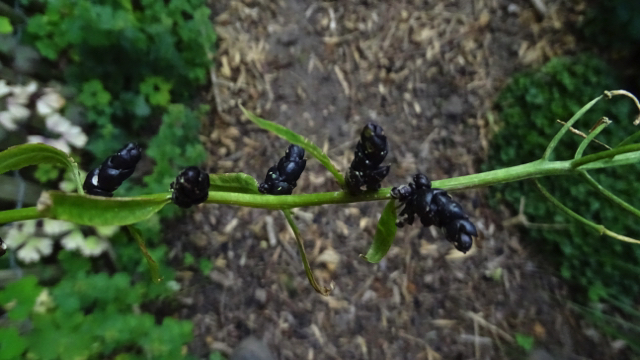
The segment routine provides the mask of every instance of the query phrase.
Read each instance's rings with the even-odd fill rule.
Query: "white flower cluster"
[[[39,261],[41,257],[47,256],[52,253],[54,240],[59,238],[63,247],[68,250],[78,250],[83,256],[90,257],[94,257],[101,254],[109,248],[109,242],[107,239],[115,234],[119,228],[118,226],[96,227],[96,235],[84,236],[78,225],[60,220],[44,219],[42,220],[28,220],[13,224],[8,229],[4,237],[5,244],[11,249],[15,251],[17,258],[25,263],[31,263]]]
[[[66,103],[64,98],[52,88],[43,88],[43,93],[36,101],[36,113],[45,120],[46,128],[53,133],[60,135],[60,137],[53,139],[38,135],[29,135],[26,140],[30,143],[44,143],[57,148],[67,153],[71,151],[71,147],[82,148],[86,145],[88,138],[79,126],[74,125],[59,113]],[[14,131],[31,116],[32,112],[28,107],[31,98],[39,88],[35,80],[24,86],[20,85],[9,86],[5,80],[0,80],[0,98],[6,98],[6,109],[0,112],[0,123],[7,131]]]

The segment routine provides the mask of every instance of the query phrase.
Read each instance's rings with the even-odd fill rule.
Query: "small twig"
[[[429,346],[428,343],[421,339],[408,334],[403,331],[399,331],[398,334],[399,336],[422,345],[425,349],[429,360],[440,360],[443,358]]]
[[[210,77],[212,84],[212,90],[214,95],[214,99],[216,107],[216,111],[223,120],[228,123],[233,123],[232,119],[226,114],[222,111],[224,110],[221,104],[221,98],[218,86],[219,81],[215,72],[215,68],[213,65],[210,69]]]
[[[276,246],[277,242],[278,242],[274,227],[274,221],[272,216],[266,216],[265,219],[265,227],[267,232],[267,236],[269,241],[269,245],[272,247]]]
[[[342,71],[338,66],[339,65],[334,65],[334,70],[338,78],[338,79],[342,86],[346,96],[348,97],[350,93],[349,85],[348,84]]]
[[[543,0],[530,0],[533,6],[536,10],[541,16],[545,16],[547,13],[547,8]]]
[[[569,224],[557,224],[537,223],[533,223],[528,221],[528,219],[524,213],[525,205],[525,198],[523,195],[520,199],[520,204],[519,211],[518,215],[503,221],[502,224],[505,227],[516,225],[521,225],[527,228],[533,229],[550,230],[562,230],[568,228]]]
[[[265,87],[267,94],[267,104],[265,105],[265,109],[268,110],[271,108],[274,99],[274,95],[273,90],[271,85],[271,81],[275,78],[276,74],[264,74]]]
[[[507,341],[511,343],[515,342],[513,338],[507,333],[496,326],[488,322],[480,316],[470,311],[463,313],[468,317],[474,321],[477,321],[478,325],[487,328],[495,334],[499,335]]]
[[[587,138],[587,135],[580,131],[572,127],[569,127],[569,131],[584,138]],[[596,139],[593,139],[593,142],[597,143],[602,146],[608,149],[612,149],[611,147],[603,143]],[[566,122],[564,122],[558,119],[557,122],[563,125],[566,125]]]
[[[229,356],[233,351],[233,350],[230,346],[225,343],[216,341],[212,343],[209,347],[211,350],[218,351],[222,353],[226,356]]]
[[[477,360],[481,359],[480,358],[480,345],[479,332],[479,328],[478,323],[476,319],[473,320],[474,330],[474,338],[475,356]]]

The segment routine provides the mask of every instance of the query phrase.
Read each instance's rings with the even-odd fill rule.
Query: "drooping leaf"
[[[230,173],[226,174],[210,174],[210,191],[232,192],[250,194],[258,194],[258,184],[255,178],[249,175],[242,173]]]
[[[316,145],[302,136],[283,126],[261,118],[248,111],[241,104],[240,107],[244,113],[250,120],[263,129],[270,131],[292,143],[301,147],[318,160],[328,171],[332,173],[339,185],[344,188],[345,184],[344,177],[331,161],[327,155]]]
[[[640,131],[637,131],[619,143],[616,147],[620,147],[626,145],[631,144],[639,140],[640,138]]]
[[[161,282],[162,278],[159,273],[159,269],[157,264],[153,258],[152,258],[147,249],[144,242],[139,230],[132,226],[128,226],[126,227],[130,234],[137,242],[143,254],[146,259],[151,273],[152,281],[157,282]]]
[[[361,256],[366,260],[372,263],[377,263],[385,256],[393,243],[397,230],[396,222],[397,218],[395,200],[391,200],[386,205],[379,220],[373,242],[366,255]]]
[[[306,274],[309,281],[313,288],[319,293],[324,296],[328,296],[331,291],[331,289],[321,286],[317,283],[315,279],[306,255],[302,238],[298,228],[294,221],[290,210],[282,210],[288,223],[293,231],[295,236],[296,241]]]
[[[66,167],[70,169],[77,184],[78,191],[83,194],[82,183],[77,165],[74,160],[61,150],[48,145],[36,143],[25,144],[14,146],[0,152],[0,174],[13,170],[17,170],[27,166],[41,164],[51,164]]]
[[[119,198],[109,198],[94,196],[65,193],[58,191],[49,191],[42,194],[38,202],[38,211],[46,217],[68,221],[83,225],[100,226],[129,225],[147,219],[160,210],[170,201],[169,196],[158,195],[143,197]]]

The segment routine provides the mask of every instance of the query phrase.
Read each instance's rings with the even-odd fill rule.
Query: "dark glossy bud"
[[[277,169],[277,165],[275,165],[270,168],[269,169],[265,178],[265,181],[259,185],[258,189],[260,193],[266,194],[270,194],[271,192],[271,187],[274,183],[279,181],[279,173]]]
[[[87,176],[84,181],[83,188],[86,194],[97,196],[108,197],[113,197],[113,192],[102,189],[99,185],[99,173],[101,168],[99,167],[91,171]]]
[[[277,168],[280,179],[280,181],[288,183],[294,187],[296,182],[300,177],[306,166],[306,161],[304,158],[305,150],[296,145],[290,145],[287,150],[284,157],[280,159],[277,165]]]
[[[119,188],[125,180],[129,178],[135,170],[135,168],[141,157],[141,149],[136,143],[129,143],[115,154],[109,157],[97,168],[91,171],[87,176],[84,182],[83,187],[85,193],[96,196],[113,197],[113,192]]]
[[[291,195],[295,187],[295,182],[294,184],[290,184],[286,182],[276,182],[272,184],[271,183],[268,194],[273,195]]]
[[[362,187],[366,187],[367,191],[374,191],[380,189],[382,180],[389,174],[390,166],[380,166],[384,160],[388,153],[388,149],[387,140],[381,127],[374,123],[370,122],[363,129],[360,135],[360,140],[356,145],[353,159],[346,177],[346,188],[352,194],[357,194],[362,192]]]
[[[477,236],[477,230],[473,224],[467,219],[460,219],[449,222],[445,228],[444,227],[446,239],[453,244],[456,249],[464,253],[465,253],[471,249],[473,242],[473,237]]]
[[[258,189],[262,194],[279,195],[290,195],[293,191],[297,184],[297,181],[306,167],[306,161],[304,158],[305,153],[304,149],[296,145],[290,145],[287,149],[284,156],[279,160],[277,164],[268,169],[264,182],[259,185]]]
[[[431,182],[426,175],[419,173],[415,175],[414,175],[413,179],[416,189],[431,189]]]
[[[364,153],[364,157],[368,159],[372,166],[379,166],[384,160],[388,153],[387,139],[382,128],[378,125],[372,122],[371,122],[366,125],[361,133],[361,138],[362,150]]]
[[[304,161],[305,151],[302,147],[295,145],[291,144],[286,150],[284,158],[290,161]]]
[[[413,189],[409,186],[407,185],[403,185],[399,187],[393,187],[391,190],[390,194],[392,197],[397,199],[402,202],[406,201],[413,193]]]
[[[425,227],[436,226],[444,231],[446,239],[452,243],[458,250],[466,253],[473,245],[473,237],[477,236],[477,230],[464,211],[460,204],[456,202],[442,189],[433,188],[429,179],[424,174],[416,174],[408,185],[392,188],[391,196],[398,199],[404,206],[399,215],[400,219],[395,223],[399,228],[407,224],[412,225],[416,215]]]
[[[137,144],[133,143],[128,143],[125,147],[118,151],[115,155],[108,158],[103,165],[106,164],[111,168],[120,169],[126,169],[135,168],[136,164],[140,161],[141,157],[141,149]]]
[[[172,195],[172,202],[182,208],[186,208],[203,203],[207,200],[210,183],[209,174],[200,170],[198,167],[192,166],[185,169],[179,174],[174,182],[172,182],[170,187],[173,192]]]
[[[103,165],[99,169],[98,175],[99,183],[101,190],[109,192],[113,192],[119,188],[125,180],[129,178],[134,172],[135,168],[124,169],[110,168]]]

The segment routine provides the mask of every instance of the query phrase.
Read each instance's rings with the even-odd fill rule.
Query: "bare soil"
[[[329,298],[316,294],[308,283],[291,234],[280,212],[213,205],[200,207],[172,236],[172,259],[180,259],[186,252],[214,261],[216,269],[205,275],[184,269],[179,275],[183,285],[181,317],[194,321],[196,337],[189,350],[203,358],[215,349],[227,353],[249,334],[265,340],[278,359],[520,359],[529,357],[516,343],[517,333],[533,337],[537,348],[559,359],[622,359],[624,354],[569,309],[570,291],[544,261],[534,256],[525,244],[536,239],[522,239],[515,228],[505,228],[501,222],[516,214],[498,213],[488,207],[482,190],[454,194],[483,234],[472,251],[462,257],[437,231],[417,225],[399,230],[394,246],[382,262],[371,265],[358,257],[368,249],[384,202],[299,209],[296,214],[315,273],[321,284],[335,286]],[[240,115],[238,103],[265,118],[287,126],[323,147],[344,172],[349,166],[360,129],[370,120],[382,125],[389,138],[391,173],[384,186],[405,184],[419,170],[434,180],[475,173],[486,156],[493,126],[490,106],[497,93],[515,71],[543,63],[551,57],[576,52],[576,41],[567,28],[576,22],[578,10],[559,1],[546,0],[546,14],[535,9],[533,1],[477,0],[404,1],[224,0],[211,2],[220,44],[212,77],[211,101],[216,103],[216,114],[202,140],[209,146],[209,172],[245,172],[262,181],[267,169],[283,155],[287,142],[254,126]],[[305,193],[338,190],[330,174],[316,161],[309,160],[295,193]]]

